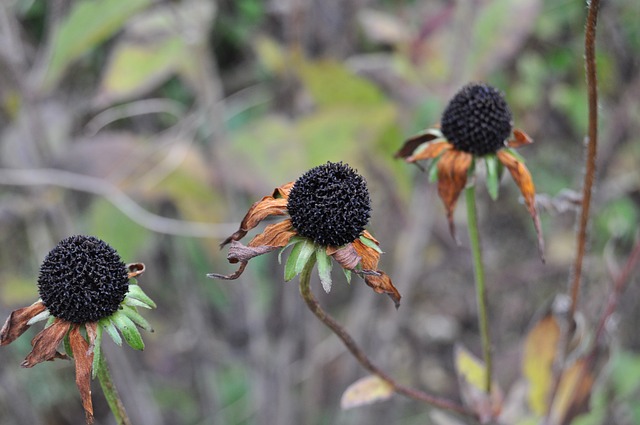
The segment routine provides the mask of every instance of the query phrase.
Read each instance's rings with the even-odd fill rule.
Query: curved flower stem
[[[582,194],[582,205],[577,236],[577,246],[576,255],[573,267],[572,280],[570,288],[571,300],[570,314],[572,319],[577,309],[581,282],[583,260],[587,243],[587,229],[590,210],[590,205],[592,190],[595,178],[597,150],[598,122],[598,99],[595,54],[595,44],[597,20],[600,0],[590,0],[585,31],[585,62],[588,93],[588,139],[586,165]]]
[[[485,368],[485,390],[487,394],[491,394],[492,372],[492,361],[487,308],[487,298],[484,269],[480,244],[477,219],[475,197],[475,186],[471,185],[465,189],[467,212],[468,229],[472,253],[473,257],[478,311],[478,317]]]
[[[116,420],[117,424],[122,425],[131,425],[131,422],[126,412],[110,373],[109,369],[104,357],[104,353],[99,357],[97,375],[102,389],[109,406]]]
[[[350,335],[334,318],[324,311],[311,291],[310,286],[310,279],[312,271],[316,261],[314,256],[312,256],[301,272],[299,286],[301,295],[308,307],[322,323],[341,339],[346,347],[360,364],[368,371],[382,379],[394,388],[395,392],[418,401],[472,418],[476,418],[475,414],[457,402],[402,385],[385,372],[372,363],[365,352],[361,349]]]

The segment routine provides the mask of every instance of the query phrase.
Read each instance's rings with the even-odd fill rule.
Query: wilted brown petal
[[[414,162],[420,160],[424,160],[436,158],[445,151],[453,149],[453,147],[450,143],[442,141],[444,142],[434,142],[416,154],[406,158],[406,162]]]
[[[227,258],[230,263],[240,263],[239,269],[235,272],[229,275],[225,275],[214,273],[207,274],[208,277],[213,278],[227,280],[235,280],[242,274],[249,260],[255,257],[272,251],[278,248],[277,246],[269,246],[265,245],[257,246],[246,246],[237,241],[232,241],[229,250]]]
[[[473,159],[472,155],[466,152],[451,150],[444,153],[437,164],[438,174],[438,193],[445,207],[451,235],[456,239],[455,232],[455,226],[453,220],[453,213],[460,194],[466,184],[468,171]]]
[[[261,234],[257,235],[249,242],[248,246],[253,247],[263,246],[280,247],[284,247],[294,235],[298,233],[293,229],[290,218],[280,222],[267,226]]]
[[[263,220],[267,217],[274,215],[287,215],[287,210],[286,208],[288,200],[288,195],[293,185],[293,181],[275,189],[272,195],[263,197],[260,201],[255,202],[250,208],[241,223],[239,230],[230,236],[221,243],[221,247],[233,241],[237,241],[243,238],[249,230],[253,229]]]
[[[338,249],[333,249],[327,248],[326,253],[331,256],[344,268],[350,270],[354,269],[361,261],[361,257],[357,253],[352,243],[350,243]]]
[[[95,340],[97,336],[97,330],[98,322],[90,322],[85,324],[85,328],[89,342],[88,352],[93,353],[95,342]]]
[[[57,352],[57,348],[70,328],[71,323],[58,318],[56,318],[51,326],[47,327],[35,336],[30,344],[34,347],[20,366],[29,368],[39,363],[57,358],[64,358],[63,355]]]
[[[396,158],[407,158],[412,155],[415,150],[421,145],[425,143],[429,142],[438,138],[435,134],[427,133],[425,132],[412,137],[406,140],[404,144],[400,150],[393,156]]]
[[[215,273],[211,273],[207,274],[207,277],[215,279],[230,280],[234,280],[241,276],[248,263],[249,262],[241,262],[239,267],[237,271],[231,274],[227,275]]]
[[[145,269],[145,265],[142,263],[129,263],[131,264],[127,264],[128,276],[129,279],[136,277],[144,273]]]
[[[30,306],[21,308],[12,312],[0,330],[0,346],[6,345],[12,342],[25,332],[29,328],[28,321],[46,309],[45,305],[40,300]]]
[[[513,139],[508,141],[507,146],[511,148],[516,148],[525,145],[533,143],[533,141],[524,131],[517,129],[513,129]]]
[[[535,207],[535,187],[531,175],[525,165],[510,153],[506,151],[498,151],[497,156],[500,161],[509,171],[521,192],[524,198],[525,204],[533,220],[535,229],[537,234],[539,254],[543,262],[545,261],[544,252],[544,243],[540,220]]]
[[[372,288],[377,293],[385,293],[394,301],[396,308],[399,308],[401,296],[399,292],[394,286],[388,275],[377,269],[380,256],[380,253],[374,249],[369,247],[358,239],[351,244],[356,252],[361,258],[361,263],[363,268],[362,273],[366,284]],[[364,236],[372,240],[377,244],[378,242],[367,232]],[[373,270],[376,273],[366,273]]]
[[[78,325],[74,325],[69,333],[69,343],[71,347],[75,361],[76,377],[76,384],[80,393],[83,407],[85,411],[86,421],[88,425],[94,422],[90,383],[91,379],[91,372],[93,360],[93,351],[89,352],[89,344],[81,334]]]

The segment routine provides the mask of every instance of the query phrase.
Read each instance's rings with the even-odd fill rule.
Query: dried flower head
[[[377,240],[365,229],[371,210],[366,180],[346,164],[329,162],[309,170],[295,182],[290,182],[275,189],[272,195],[266,196],[252,205],[242,221],[239,230],[222,242],[221,246],[231,244],[227,258],[230,263],[240,263],[240,267],[235,273],[228,275],[212,273],[208,277],[224,279],[236,279],[242,274],[249,260],[254,257],[277,249],[291,247],[291,251],[285,266],[285,280],[290,280],[300,273],[309,261],[317,261],[320,280],[327,293],[331,288],[331,258],[341,265],[348,280],[353,272],[363,277],[365,283],[378,293],[386,293],[399,305],[400,295],[388,276],[377,268],[381,251]],[[238,241],[263,220],[271,216],[290,216],[280,222],[267,226],[263,232],[255,236],[246,246]]]
[[[371,207],[366,181],[349,166],[342,163],[328,163],[310,170],[297,179],[289,194],[287,209],[291,218],[292,225],[299,235],[310,239],[322,246],[341,246],[351,242],[361,235],[370,218]]]
[[[94,237],[80,236],[72,236],[60,242],[46,257],[41,266],[38,281],[39,294],[44,304],[53,316],[78,324],[97,321],[114,313],[124,299],[128,289],[128,272],[125,264],[115,250],[103,241]]]
[[[143,273],[145,268],[141,262],[125,265],[116,251],[105,242],[94,237],[77,235],[62,240],[46,257],[42,264],[38,281],[38,288],[41,299],[29,306],[13,311],[0,330],[0,346],[10,344],[37,322],[47,320],[47,326],[32,339],[32,350],[22,363],[22,367],[29,368],[44,361],[73,358],[75,362],[76,382],[81,396],[87,423],[93,423],[93,410],[91,396],[90,382],[102,360],[101,345],[103,330],[120,346],[123,338],[133,348],[141,350],[145,347],[137,327],[152,331],[151,326],[137,311],[138,307],[155,308],[155,304],[136,283],[135,277]],[[67,351],[64,355],[57,351],[63,340]]]
[[[413,164],[421,160],[430,160],[429,169],[430,179],[438,181],[438,193],[445,206],[451,234],[455,237],[453,214],[459,195],[467,184],[468,176],[473,174],[477,161],[484,161],[486,168],[488,192],[493,199],[497,199],[500,179],[506,166],[523,195],[526,206],[533,220],[538,237],[538,244],[540,255],[544,262],[541,227],[535,204],[535,187],[530,174],[524,163],[524,159],[512,149],[533,142],[523,131],[512,127],[512,115],[508,105],[498,90],[483,83],[471,83],[460,90],[448,104],[442,116],[441,125],[430,128],[407,140],[395,156]]]

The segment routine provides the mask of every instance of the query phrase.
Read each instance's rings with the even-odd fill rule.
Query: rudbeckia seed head
[[[61,241],[46,256],[41,266],[38,281],[39,293],[43,302],[53,316],[74,323],[82,323],[93,322],[110,315],[117,311],[119,304],[123,301],[128,290],[128,272],[117,251],[101,240],[94,237],[77,235],[69,237]]]
[[[354,241],[360,236],[369,220],[371,208],[369,195],[365,179],[347,164],[329,162],[309,170],[296,181],[290,192],[287,207],[294,228],[300,235],[311,239],[316,243],[322,246],[341,246]]]
[[[448,141],[458,150],[470,153],[477,156],[481,156],[496,152],[503,147],[512,130],[512,115],[508,105],[500,92],[496,89],[488,85],[477,83],[472,83],[464,87],[451,99],[442,116],[441,123],[441,131]]]

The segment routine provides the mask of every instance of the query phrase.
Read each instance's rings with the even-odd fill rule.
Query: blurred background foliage
[[[338,317],[378,363],[404,382],[454,397],[457,392],[451,357],[455,340],[479,353],[471,263],[462,217],[457,218],[462,248],[450,240],[442,207],[425,173],[392,158],[404,139],[437,122],[448,98],[469,80],[484,80],[504,91],[517,123],[537,142],[522,151],[536,183],[547,244],[546,266],[537,257],[534,231],[513,183],[506,177],[500,199],[492,204],[483,188],[479,191],[482,241],[487,268],[497,379],[506,390],[519,385],[521,340],[531,322],[567,284],[569,265],[573,258],[576,197],[581,185],[587,113],[583,58],[584,2],[541,0],[405,1],[399,0],[3,0],[0,7],[0,316],[35,300],[39,263],[58,240],[75,233],[97,235],[116,248],[126,262],[145,261],[148,270],[139,281],[159,305],[147,316],[155,328],[143,353],[104,347],[134,424],[455,424],[418,403],[397,396],[382,404],[340,412],[339,399],[346,386],[365,374],[337,340],[304,308],[294,284],[284,284],[276,255],[255,259],[238,282],[207,281],[205,273],[231,271],[218,242],[234,231],[251,203],[312,167],[330,161],[346,161],[367,177],[374,205],[370,227],[386,252],[381,262],[404,297],[399,311],[356,279],[349,285],[335,285],[330,295],[315,291],[326,308]],[[598,315],[610,286],[608,271],[624,260],[637,234],[640,215],[640,3],[634,0],[603,3],[598,32],[601,139],[590,252],[582,308],[589,326]],[[29,350],[28,337],[0,350],[0,424],[77,424],[82,415],[69,363],[59,361],[23,371],[18,365]],[[639,290],[637,274],[625,297],[611,340],[612,354],[593,400],[593,412],[579,420],[579,424],[640,424]],[[94,398],[98,423],[114,423],[98,389]]]

